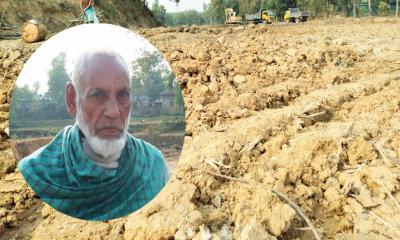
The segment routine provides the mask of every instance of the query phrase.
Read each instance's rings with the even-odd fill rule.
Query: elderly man
[[[145,141],[136,138],[127,133],[131,107],[129,70],[122,57],[114,52],[106,50],[92,50],[82,55],[78,60],[72,75],[73,83],[67,83],[65,97],[69,113],[76,119],[75,125],[66,127],[48,144],[22,160],[19,164],[19,169],[30,186],[41,199],[59,211],[74,217],[90,220],[108,220],[126,215],[140,208],[155,197],[167,182],[168,178],[168,171],[163,157],[159,150]]]

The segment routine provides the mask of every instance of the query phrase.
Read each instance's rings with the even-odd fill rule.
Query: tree
[[[178,13],[178,6],[180,2],[180,0],[171,0],[169,1],[174,1],[176,5],[177,11]]]
[[[159,1],[157,0],[155,0],[153,3],[152,8],[151,10],[155,18],[161,23],[165,24],[166,22],[166,10],[164,6],[163,5],[159,5]]]
[[[37,95],[41,86],[40,87],[40,82],[39,81],[35,81],[32,87],[32,90],[35,95]]]
[[[213,8],[212,15],[213,13],[213,18],[216,22],[217,23],[223,23],[225,20],[225,13],[224,11],[225,7],[224,0],[211,0],[212,10]]]
[[[278,18],[282,18],[284,13],[287,9],[288,8],[287,4],[288,5],[286,1],[275,0],[271,0],[266,4],[268,9],[271,9]]]
[[[261,2],[260,0],[240,0],[240,13],[243,15],[253,13],[259,10]]]
[[[164,82],[165,89],[168,89],[173,91],[174,93],[174,101],[176,108],[176,110],[182,110],[184,109],[180,107],[183,106],[183,98],[180,86],[179,85],[173,72],[172,71],[164,78],[166,79]]]
[[[212,24],[214,23],[213,18],[213,16],[212,11],[213,13],[212,5],[210,4],[203,3],[203,12],[202,14],[204,21],[205,19],[205,23]]]
[[[57,111],[58,117],[64,117],[68,116],[65,103],[64,97],[65,93],[64,94],[66,83],[70,81],[69,75],[67,73],[65,67],[65,53],[61,53],[54,58],[51,64],[52,66],[48,73],[49,78],[48,81],[48,89],[47,94],[51,99],[57,106]]]
[[[185,25],[190,25],[194,24],[198,25],[205,24],[206,22],[202,13],[200,13],[194,10],[186,10],[188,11],[184,11],[177,13],[167,13],[166,18],[166,26]]]
[[[132,96],[138,96],[142,94],[146,95],[152,102],[159,99],[160,95],[164,90],[164,81],[165,77],[167,71],[163,62],[163,58],[159,53],[155,52],[145,52],[143,57],[138,59],[132,63],[133,76],[131,80],[132,82]]]
[[[268,7],[268,2],[270,1],[266,0],[262,0],[260,4],[260,8],[263,9],[267,9]]]
[[[240,8],[240,4],[239,0],[226,0],[224,1],[225,7],[226,8],[231,8],[237,13],[239,13]]]
[[[20,87],[16,85],[13,90],[12,97],[12,102],[10,110],[10,123],[12,123],[18,125],[19,122],[25,121],[29,119],[33,120],[30,113],[35,111],[37,109],[33,109],[37,106],[36,101],[36,97],[34,92],[30,90],[29,86],[27,85]]]
[[[171,71],[171,73],[167,75],[166,80],[164,83],[165,89],[171,89],[175,86],[173,85],[176,84],[176,80],[175,76]]]
[[[384,15],[386,15],[388,13],[389,9],[389,5],[385,2],[381,2],[383,1],[379,2],[378,11],[379,9],[379,14]]]
[[[352,11],[354,15],[355,18],[356,10],[356,2],[359,2],[359,0],[298,0],[297,5],[302,8],[306,8],[312,12],[315,16],[321,15],[321,12],[324,16],[328,16],[334,12],[340,11],[343,16],[348,16]],[[373,9],[368,7],[367,9],[369,13]],[[369,2],[368,6],[371,6],[370,1],[367,2]]]
[[[176,83],[174,89],[174,99],[175,105],[177,108],[178,111],[179,109],[183,110],[183,108],[179,108],[184,105],[183,97],[181,89],[179,85],[179,84]]]
[[[340,12],[342,16],[349,16],[351,14],[353,6],[353,0],[337,0],[336,4],[335,5],[336,11]]]

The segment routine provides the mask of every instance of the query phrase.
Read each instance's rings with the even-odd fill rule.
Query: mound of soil
[[[382,21],[355,21],[342,19],[331,22],[320,21],[303,24],[196,27],[142,29],[141,33],[163,52],[177,76],[184,95],[186,115],[186,132],[184,148],[176,171],[164,189],[153,201],[137,212],[126,217],[106,222],[90,222],[77,220],[59,213],[36,199],[12,164],[4,171],[0,183],[0,239],[53,239],[64,238],[87,239],[314,239],[313,235],[304,219],[298,213],[299,209],[307,216],[323,239],[399,239],[400,164],[400,46],[398,20]],[[9,47],[0,59],[3,72],[12,72],[16,62],[24,62],[31,52],[28,44],[20,47]],[[8,104],[10,95],[16,76],[10,74],[1,84],[0,104]],[[1,157],[9,162],[13,161],[5,125],[0,125],[1,143]],[[8,109],[0,110],[0,124],[8,120]],[[279,192],[298,205],[298,209]]]
[[[32,0],[28,1],[2,0],[0,3],[0,18],[4,11],[4,14],[2,26],[10,27],[19,32],[23,24],[31,19],[35,19],[43,24],[51,32],[57,32],[63,30],[74,20],[78,19],[82,14],[79,0]],[[143,1],[139,0],[127,0],[123,1],[117,0],[94,0],[96,12],[102,16],[102,22],[119,25],[127,28],[150,27],[158,26],[159,24]]]

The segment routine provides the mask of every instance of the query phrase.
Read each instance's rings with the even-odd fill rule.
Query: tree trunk
[[[22,30],[22,36],[23,40],[29,43],[37,42],[39,41],[43,41],[45,38],[47,34],[47,30],[46,29],[43,25],[39,23],[35,20],[30,20],[23,25]]]
[[[330,17],[331,15],[331,4],[330,6],[329,1],[326,1],[326,7],[327,17]]]
[[[355,0],[353,0],[353,16],[355,19],[356,15],[356,11]]]
[[[398,17],[399,7],[399,0],[397,0],[396,3],[396,17]]]
[[[372,13],[371,4],[371,0],[368,0],[368,10],[369,16],[370,18]]]

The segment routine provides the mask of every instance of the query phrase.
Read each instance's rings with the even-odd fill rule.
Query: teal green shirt
[[[89,6],[84,12],[86,22],[89,23],[99,23],[98,19],[96,15],[96,13],[93,6]]]
[[[35,193],[45,202],[57,210],[73,217],[89,220],[108,220],[124,216],[142,207],[156,196],[168,181],[169,176],[165,161],[160,151],[150,144],[128,134],[126,144],[120,156],[118,168],[114,169],[106,169],[92,161],[84,151],[80,141],[81,133],[77,125],[65,127],[49,144],[39,149],[22,160],[18,165],[23,176]]]

